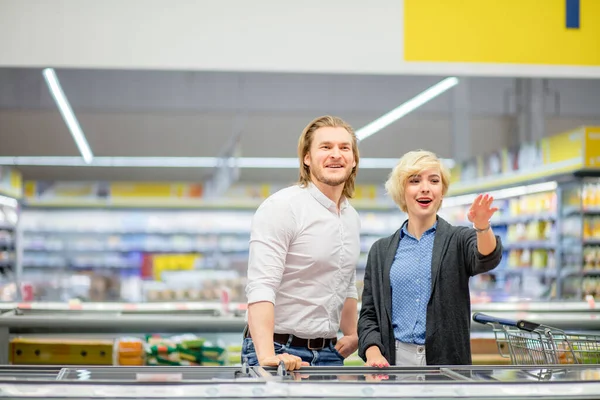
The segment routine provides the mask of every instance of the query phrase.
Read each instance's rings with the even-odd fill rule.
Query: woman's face
[[[441,172],[439,168],[433,168],[422,171],[420,174],[409,177],[405,186],[405,199],[409,218],[427,218],[436,214],[440,206],[443,196],[443,188],[441,176]]]

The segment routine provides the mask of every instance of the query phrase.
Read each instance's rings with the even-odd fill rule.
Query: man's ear
[[[305,163],[303,164],[310,167],[310,157],[309,153],[306,153],[304,157],[303,163]]]

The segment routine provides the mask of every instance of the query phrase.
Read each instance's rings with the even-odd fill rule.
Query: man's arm
[[[266,301],[261,301],[248,305],[248,324],[252,337],[258,361],[262,365],[261,360],[275,357],[274,345],[272,340],[274,332],[274,307],[273,303]]]
[[[342,311],[341,317],[340,328],[344,336],[357,336],[357,324],[358,318],[357,303],[358,305],[357,299],[353,298],[346,298]]]
[[[285,261],[294,226],[293,215],[290,215],[289,205],[285,203],[270,203],[261,205],[253,218],[251,233],[246,292],[248,300],[248,323],[257,358],[260,365],[277,366],[282,360],[288,370],[300,368],[301,364],[301,358],[287,354],[276,355],[273,342],[274,326],[274,307],[276,296],[283,274],[285,266]]]
[[[253,303],[248,306],[248,322],[254,345],[258,361],[261,366],[278,366],[280,362],[284,363],[286,370],[295,370],[306,364],[302,362],[301,358],[287,353],[276,355],[274,349],[273,341],[274,323],[274,305],[270,302],[265,301],[261,302]]]
[[[347,357],[356,351],[358,347],[357,323],[358,324],[357,298],[353,297],[347,297],[342,310],[340,324],[340,328],[344,336],[339,340],[335,347],[338,352],[345,358]],[[352,295],[356,292],[354,280],[353,279],[354,290],[349,290]]]

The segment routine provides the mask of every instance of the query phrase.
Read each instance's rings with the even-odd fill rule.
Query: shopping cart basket
[[[510,358],[513,365],[577,364],[600,364],[600,335],[567,333],[559,329],[529,321],[521,320],[517,321],[499,318],[480,313],[473,313],[473,321],[491,326],[495,336],[500,355],[506,358]]]

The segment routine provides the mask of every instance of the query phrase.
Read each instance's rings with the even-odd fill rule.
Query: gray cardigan
[[[469,277],[492,270],[500,263],[502,256],[502,245],[498,235],[496,249],[489,255],[483,256],[477,251],[476,232],[471,228],[453,226],[438,216],[438,222],[433,245],[431,284],[431,293],[427,307],[426,324],[426,365],[468,365],[472,363],[470,343],[470,306]],[[359,343],[359,356],[366,361],[365,351],[372,345],[377,345],[390,364],[395,366],[395,341],[391,318],[391,294],[390,271],[399,243],[401,228],[391,236],[377,240],[369,251],[364,279],[362,303],[358,325]]]

